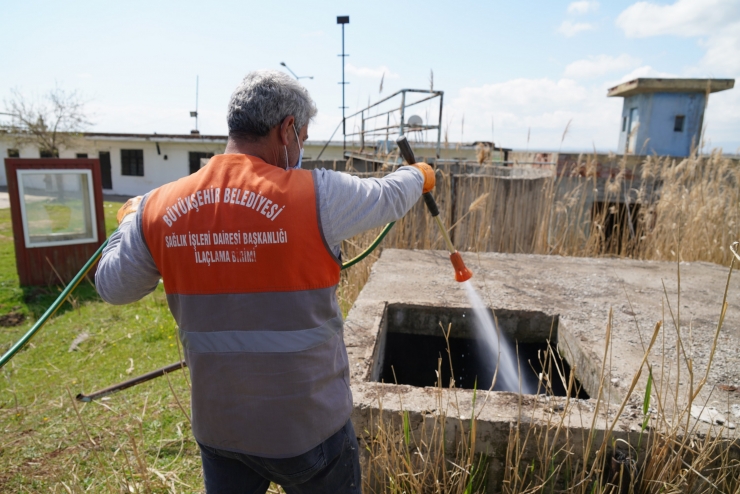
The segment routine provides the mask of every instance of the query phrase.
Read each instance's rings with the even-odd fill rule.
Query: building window
[[[17,149],[7,149],[7,154],[9,158],[18,158],[20,157],[19,150]]]
[[[674,127],[674,131],[677,132],[683,132],[684,127],[685,117],[684,115],[677,115],[675,118]]]
[[[121,149],[121,174],[125,176],[144,176],[144,171],[143,150],[137,149]]]
[[[210,158],[214,156],[214,153],[202,152],[189,152],[189,173],[192,174],[196,172],[200,169],[201,165],[201,159],[206,158]]]
[[[623,117],[622,128],[622,132],[625,132],[627,128],[627,117],[625,116]]]
[[[80,159],[84,159],[88,158],[88,154],[86,153],[77,153],[76,156],[76,158]]]
[[[54,151],[46,149],[40,149],[39,152],[40,158],[58,158],[58,150],[54,150]]]

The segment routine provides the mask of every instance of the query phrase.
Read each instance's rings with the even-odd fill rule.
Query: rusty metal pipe
[[[77,401],[88,402],[97,399],[156,378],[188,366],[184,360],[183,361],[169,365],[148,373],[94,392],[88,395],[87,395],[81,393],[76,396]]]

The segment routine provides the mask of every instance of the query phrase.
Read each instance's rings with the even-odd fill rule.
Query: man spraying
[[[154,291],[161,277],[171,311],[177,323],[192,381],[192,427],[201,451],[207,493],[264,493],[273,481],[291,493],[361,493],[361,480],[357,439],[350,418],[352,407],[348,360],[343,339],[343,322],[335,293],[340,277],[340,242],[361,232],[402,218],[422,194],[434,188],[434,172],[426,163],[403,167],[381,179],[363,179],[327,170],[301,170],[303,147],[316,108],[306,89],[282,72],[259,71],[248,74],[232,95],[228,110],[229,139],[224,154],[213,157],[200,171],[127,202],[119,212],[119,230],[112,235],[97,270],[96,285],[102,299],[114,304],[131,303]]]

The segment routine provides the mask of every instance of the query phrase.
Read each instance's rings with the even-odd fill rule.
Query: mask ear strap
[[[301,143],[299,135],[295,126],[296,125],[291,126],[293,127],[299,149],[302,149],[302,143]]]
[[[290,168],[288,156],[287,150],[287,146],[284,146],[284,150],[286,166],[285,168],[286,170]]]

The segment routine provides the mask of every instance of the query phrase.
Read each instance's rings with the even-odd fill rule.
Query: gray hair
[[[287,116],[294,115],[296,128],[300,129],[316,115],[317,109],[307,90],[294,79],[282,72],[271,70],[250,71],[233,93],[230,100],[227,115],[229,137],[247,140],[254,140],[267,135],[272,127],[280,124]]]

